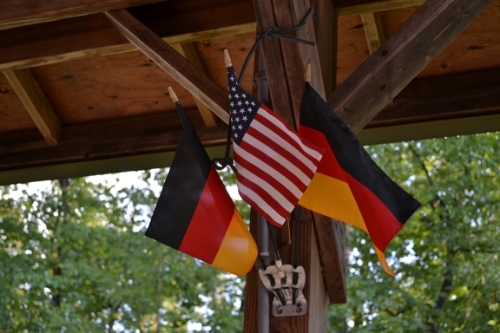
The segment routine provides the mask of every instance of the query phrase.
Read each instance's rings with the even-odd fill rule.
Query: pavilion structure
[[[14,0],[0,2],[0,91],[0,184],[81,176],[168,166],[172,159],[182,130],[173,104],[167,93],[168,85],[174,88],[209,155],[222,157],[226,140],[229,107],[223,49],[229,49],[235,69],[239,71],[258,34],[275,27],[288,28],[296,26],[313,6],[315,10],[311,20],[292,36],[315,42],[313,46],[282,39],[265,39],[261,45],[263,59],[253,58],[241,85],[252,92],[253,72],[268,80],[272,108],[292,126],[297,127],[300,101],[304,87],[304,69],[309,62],[312,67],[312,85],[364,144],[372,144],[487,132],[500,129],[500,0],[168,0],[69,0],[65,1]],[[341,224],[305,210],[300,218],[302,227],[300,261],[306,270],[308,280],[304,291],[310,306],[305,316],[270,318],[270,332],[326,332],[327,303],[344,303],[347,298],[345,278],[344,231]],[[245,332],[257,332],[257,274],[251,271],[248,278],[245,300]],[[284,261],[290,260],[292,249],[284,226],[277,236]],[[261,60],[265,63],[266,73],[256,71]],[[257,233],[257,225],[252,223],[252,232]]]

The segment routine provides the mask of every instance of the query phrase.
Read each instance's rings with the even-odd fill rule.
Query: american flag
[[[241,196],[254,209],[270,222],[281,227],[310,183],[322,156],[316,147],[300,139],[294,130],[266,106],[255,99],[238,85],[235,72],[233,67],[228,67],[228,73],[230,112],[230,124],[232,132],[235,166],[237,170],[236,176],[238,189]]]

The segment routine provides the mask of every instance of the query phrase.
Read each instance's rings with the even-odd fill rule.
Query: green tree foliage
[[[348,278],[348,304],[330,307],[330,327],[333,332],[500,332],[500,290],[499,286],[500,266],[498,261],[500,253],[500,172],[499,133],[375,146],[368,149],[379,165],[397,182],[422,202],[423,207],[414,215],[390,245],[386,252],[390,264],[399,274],[393,278],[384,273],[378,262],[369,239],[364,233],[353,229],[349,234],[349,242],[352,250]]]
[[[224,274],[212,267],[160,244],[143,236],[158,195],[149,189],[161,186],[165,178],[165,171],[154,174],[145,171],[142,175],[143,186],[115,191],[108,184],[96,184],[83,179],[53,181],[49,189],[33,193],[14,187],[0,188],[0,326],[0,332],[187,332],[188,322],[196,323],[201,332],[240,332],[242,319],[238,307],[243,281]]]

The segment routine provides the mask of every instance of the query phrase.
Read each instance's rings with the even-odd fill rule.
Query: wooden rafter
[[[437,55],[476,17],[490,4],[493,0],[452,0],[448,1],[436,0],[428,0],[415,14],[347,79],[337,89],[328,99],[328,103],[333,109],[356,134],[378,113]]]
[[[336,1],[338,16],[345,16],[362,15],[362,14],[378,12],[393,10],[417,6],[422,6],[427,0],[353,0],[338,0]]]
[[[24,68],[57,63],[68,61],[128,52],[138,50],[135,46],[127,41],[123,36],[100,15],[91,15],[36,25],[36,30],[29,26],[3,31],[0,35],[0,70]],[[231,35],[255,32],[256,26],[252,2],[231,4],[213,9],[196,9],[187,13],[178,13],[174,10],[163,10],[166,14],[160,18],[154,15],[141,21],[168,44],[183,43]]]
[[[173,44],[172,47],[178,52],[182,55],[188,60],[198,69],[203,73],[206,74],[206,72],[201,62],[197,52],[192,42],[187,43],[177,44]],[[204,121],[206,126],[211,127],[215,126],[216,122],[213,114],[207,106],[197,98],[193,97],[200,113]]]
[[[362,20],[369,51],[371,55],[385,42],[385,38],[379,12],[373,13],[366,13],[361,15]]]
[[[420,79],[412,82],[383,110],[358,134],[362,143],[368,144],[476,133],[500,130],[500,115],[494,113],[500,110],[500,70],[496,70],[434,78]],[[180,135],[178,116],[174,113],[166,115],[162,114],[137,117],[119,120],[110,120],[98,123],[63,126],[59,146],[49,148],[36,129],[14,133],[0,134],[0,170],[4,171],[30,167],[113,158],[123,156],[147,154],[174,150]],[[223,125],[211,129],[205,128],[196,109],[186,111],[205,147],[224,143],[228,132]],[[114,169],[109,171],[123,171],[126,169]]]
[[[337,53],[337,42],[338,34],[337,30],[338,22],[338,16],[336,10],[334,7],[334,1],[328,0],[315,0],[310,4],[315,8],[314,17],[314,28],[317,45],[321,71],[325,93],[326,95],[330,95],[336,87],[336,75]]]
[[[177,146],[182,130],[178,115],[174,112],[167,114],[156,114],[145,116],[103,121],[96,123],[87,123],[63,126],[61,132],[62,139],[57,146],[48,147],[37,132],[33,130],[0,134],[0,171],[49,165],[114,158],[126,156],[157,153],[175,150]],[[205,146],[211,146],[225,143],[227,134],[227,127],[221,125],[208,129],[200,120],[196,121],[198,110],[187,110],[187,115],[192,121],[198,135]]]
[[[214,113],[226,123],[229,123],[229,113],[226,92],[200,71],[186,59],[140,22],[126,10],[118,10],[110,12],[106,12],[105,15],[116,28],[140,50],[170,75],[193,95],[204,104],[208,106]]]
[[[46,141],[51,145],[57,145],[60,136],[61,124],[59,119],[33,75],[29,69],[19,69],[21,70],[5,71],[4,73],[7,79],[18,96]]]
[[[12,0],[10,1],[4,1],[0,2],[0,30],[9,29],[22,26],[63,19],[69,17],[75,17],[112,10],[147,4],[167,0],[74,0],[54,1],[32,0]]]
[[[37,25],[37,30],[28,26],[4,31],[0,35],[0,70],[23,68],[120,53],[133,51],[137,49],[125,40],[96,15],[81,16]],[[142,22],[165,40],[168,44],[191,42],[204,39],[230,35],[255,32],[256,26],[254,11],[252,1],[228,4],[224,6],[208,10],[203,8],[187,13],[176,15],[174,11],[163,11],[168,14],[161,19],[157,18],[149,18],[146,13]],[[346,0],[342,0],[337,11],[338,16],[358,15],[368,12],[388,10],[422,4],[424,0],[389,0],[374,2],[370,0],[361,0],[352,4]],[[143,12],[155,12],[156,4],[144,7]],[[196,27],[185,22],[197,22]],[[11,2],[6,2],[6,6]]]

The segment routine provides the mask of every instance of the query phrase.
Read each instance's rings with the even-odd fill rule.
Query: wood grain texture
[[[493,0],[480,0],[471,2],[467,0],[451,0],[447,1],[435,0],[428,0],[415,14],[342,84],[328,99],[329,104],[351,129],[354,133],[358,132],[391,100],[442,50],[476,17],[490,4]]]
[[[323,83],[326,96],[330,95],[336,87],[337,68],[337,51],[338,29],[338,16],[332,0],[314,0],[311,4],[314,8],[314,24],[315,38],[317,43],[318,53]]]
[[[198,54],[193,44],[194,43],[184,43],[180,44],[175,44],[171,46],[188,60],[199,70],[204,74],[207,74],[201,62]],[[209,108],[203,103],[198,99],[194,97],[195,102],[202,117],[206,126],[211,127],[216,126],[216,122],[213,114]]]
[[[373,54],[385,41],[385,37],[379,13],[366,13],[361,15],[362,20],[368,47],[370,54]]]
[[[323,270],[324,272],[323,276],[325,285],[328,292],[328,299],[331,304],[341,304],[347,302],[346,272],[348,265],[345,259],[345,224],[339,221],[333,220],[322,215],[314,213],[313,220],[318,240],[318,247]]]
[[[327,332],[327,295],[322,273],[321,275],[322,265],[318,251],[317,236],[315,232],[313,218],[311,212],[301,208],[302,215],[300,221],[300,238],[299,265],[303,266],[306,272],[306,283],[303,291],[308,303],[308,310],[307,315],[291,317],[270,317],[270,332],[277,333],[314,332],[316,333]],[[295,242],[295,229],[298,225],[293,217],[291,222],[287,222],[281,229],[273,228],[283,263],[293,263]]]
[[[305,64],[311,63],[313,70],[313,79],[311,83],[319,92],[324,94],[318,52],[316,47],[299,45],[289,41],[275,40],[264,40],[262,46],[267,69],[267,75],[271,96],[273,110],[282,117],[292,126],[296,126],[298,121],[300,101],[304,87],[304,72]],[[312,213],[304,210],[301,220],[301,245],[299,263],[305,267],[308,281],[304,290],[305,296],[309,303],[308,313],[304,316],[279,318],[271,317],[270,332],[326,332],[326,292],[323,277],[323,268],[329,265],[336,265],[338,261],[324,262],[322,266],[316,240],[321,241],[325,239],[315,232]],[[254,0],[259,32],[276,26],[286,28],[296,25],[309,10],[309,5],[304,2],[280,0],[269,1],[265,0]],[[282,258],[284,263],[290,263],[292,248],[287,240],[287,225],[280,229],[279,234],[282,240],[278,242]],[[315,41],[313,22],[309,21],[305,28],[295,35],[300,38]],[[290,227],[293,231],[294,224]]]
[[[53,145],[57,145],[60,135],[61,123],[58,117],[47,98],[29,69],[20,69],[22,70],[5,71],[4,74],[12,87],[18,96],[22,103],[48,144]]]
[[[10,1],[4,1],[0,2],[0,30],[9,29],[22,26],[63,19],[70,17],[82,16],[117,9],[125,8],[167,0],[70,0],[58,1],[36,0],[12,0]]]
[[[202,73],[194,66],[154,33],[140,22],[133,16],[125,10],[116,10],[118,11],[107,12],[104,14],[121,33],[135,45],[145,54],[197,98],[210,108],[214,113],[226,123],[229,121],[229,115],[226,91],[217,86],[212,80]]]
[[[107,20],[99,15],[89,15],[35,25],[37,29],[27,26],[3,31],[0,35],[0,70],[30,67],[133,51],[137,49],[134,45],[130,44]],[[132,11],[141,21],[169,44],[190,42],[212,38],[250,32],[255,32],[255,19],[252,2],[232,1],[217,1],[213,3],[214,8],[207,8],[207,2],[199,0],[186,0],[181,3],[173,1],[169,1],[151,5],[146,8],[136,7]]]
[[[441,120],[475,117],[496,114],[500,113],[500,70],[487,71],[421,79],[414,80],[397,95],[392,102],[385,107],[365,128],[377,128]]]
[[[336,0],[336,3],[339,16],[347,16],[360,15],[370,13],[387,11],[423,5],[426,0],[353,0]]]
[[[48,146],[38,131],[32,130],[0,134],[0,171],[66,163],[91,161],[111,158],[171,151],[176,149],[182,131],[179,116],[174,112],[137,117],[133,117],[104,121],[97,123],[89,123],[63,126],[58,146]],[[187,114],[203,144],[209,146],[226,143],[227,127],[223,126],[207,129],[201,120],[197,110],[187,110]]]
[[[0,74],[0,120],[0,132],[5,132],[30,129],[36,129],[36,126],[31,118],[24,108],[16,93],[9,83],[4,75]]]
[[[244,316],[243,333],[253,333],[258,332],[258,294],[259,284],[261,283],[258,274],[257,269],[253,268],[246,276],[246,280],[244,296]],[[259,226],[257,214],[255,210],[251,209],[250,216],[250,232],[255,240],[258,243],[258,234]],[[262,252],[261,248],[258,252]]]

